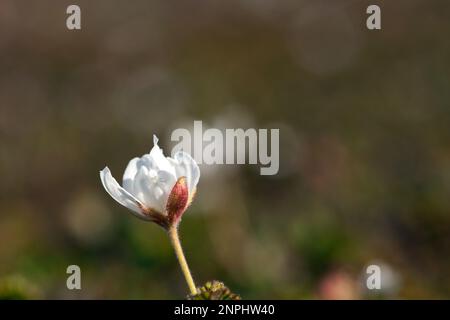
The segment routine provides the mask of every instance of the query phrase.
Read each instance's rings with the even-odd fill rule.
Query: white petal
[[[159,170],[155,160],[148,154],[144,154],[139,160],[137,164],[138,170],[141,166],[145,166],[149,171],[152,170]]]
[[[159,170],[162,170],[167,171],[175,175],[175,171],[172,165],[163,154],[162,150],[159,147],[157,143],[158,141],[157,137],[154,134],[154,145],[152,149],[149,154],[150,158],[152,158],[154,162],[154,163]]]
[[[194,159],[187,153],[182,151],[180,151],[175,154],[174,159],[169,158],[174,166],[176,171],[176,177],[177,179],[183,176],[185,176],[190,195],[192,196],[200,177],[200,171],[198,166]]]
[[[135,176],[136,176],[138,169],[138,163],[140,159],[137,157],[131,160],[128,164],[125,170],[123,177],[122,184],[125,190],[127,190],[130,194],[134,194],[133,185]]]
[[[156,210],[161,213],[164,213],[165,209],[165,203],[163,197],[165,191],[158,186],[158,176],[157,171],[152,169],[148,170],[146,166],[141,166],[138,170],[138,172],[134,180],[134,184],[133,188],[135,195],[139,200],[143,202],[146,207]]]
[[[143,206],[141,202],[134,197],[123,188],[119,185],[115,178],[112,176],[110,171],[108,167],[105,167],[100,173],[100,178],[105,189],[113,199],[115,199],[117,202],[131,210],[138,217],[143,219],[148,220],[148,217],[142,213],[140,206]]]
[[[166,208],[167,201],[170,194],[176,182],[177,181],[176,176],[169,172],[165,171],[159,171],[158,174],[158,180],[157,184],[160,189],[163,190],[164,194],[162,197],[161,201],[164,205],[164,208]]]

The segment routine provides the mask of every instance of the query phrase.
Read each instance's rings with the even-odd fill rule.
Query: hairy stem
[[[196,287],[190,271],[183,252],[178,234],[178,230],[176,226],[171,226],[168,230],[168,234],[178,260],[188,286],[191,293],[193,295],[197,294],[197,289]]]

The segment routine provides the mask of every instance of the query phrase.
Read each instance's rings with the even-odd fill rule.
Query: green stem
[[[197,290],[186,260],[183,251],[178,234],[177,226],[171,226],[168,230],[168,234],[175,252],[176,256],[178,260],[186,281],[188,285],[190,291],[192,295],[197,295]]]

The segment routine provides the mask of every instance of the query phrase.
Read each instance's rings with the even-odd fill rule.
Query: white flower
[[[115,200],[132,211],[139,218],[156,222],[166,228],[174,223],[178,223],[184,211],[192,201],[200,175],[199,167],[193,158],[188,154],[181,151],[176,153],[174,158],[164,156],[158,145],[158,138],[154,135],[154,145],[149,154],[145,154],[140,158],[136,157],[130,161],[124,173],[122,187],[116,180],[107,166],[100,173],[100,178],[105,189]]]

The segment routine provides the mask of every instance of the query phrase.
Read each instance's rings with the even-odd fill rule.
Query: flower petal
[[[170,162],[164,155],[162,150],[159,148],[158,143],[158,139],[155,134],[154,137],[154,145],[152,149],[149,154],[149,156],[153,159],[154,163],[159,170],[162,170],[167,171],[175,175],[175,170]]]
[[[172,190],[172,189],[177,181],[177,179],[175,175],[169,172],[163,170],[158,172],[158,181],[157,183],[159,187],[163,190],[167,198],[165,199],[166,201],[168,197]]]
[[[117,201],[117,202],[131,210],[133,214],[140,218],[145,220],[149,220],[149,217],[144,214],[141,208],[145,207],[143,204],[123,188],[119,185],[115,178],[113,177],[109,168],[105,167],[100,173],[100,178],[102,182],[103,186],[110,196]]]
[[[141,166],[134,180],[134,187],[135,195],[138,199],[144,203],[146,207],[151,208],[161,213],[165,213],[165,206],[164,191],[158,184],[158,175],[156,171],[152,169],[148,170],[146,166]]]
[[[127,190],[130,194],[134,194],[133,185],[138,169],[138,163],[140,159],[137,157],[130,160],[130,161],[125,169],[122,181],[122,184],[125,190]]]
[[[187,152],[180,151],[175,154],[174,159],[169,158],[172,162],[175,168],[177,178],[186,177],[186,181],[189,191],[190,198],[195,192],[196,186],[198,183],[200,176],[200,171],[198,166],[196,162]]]

